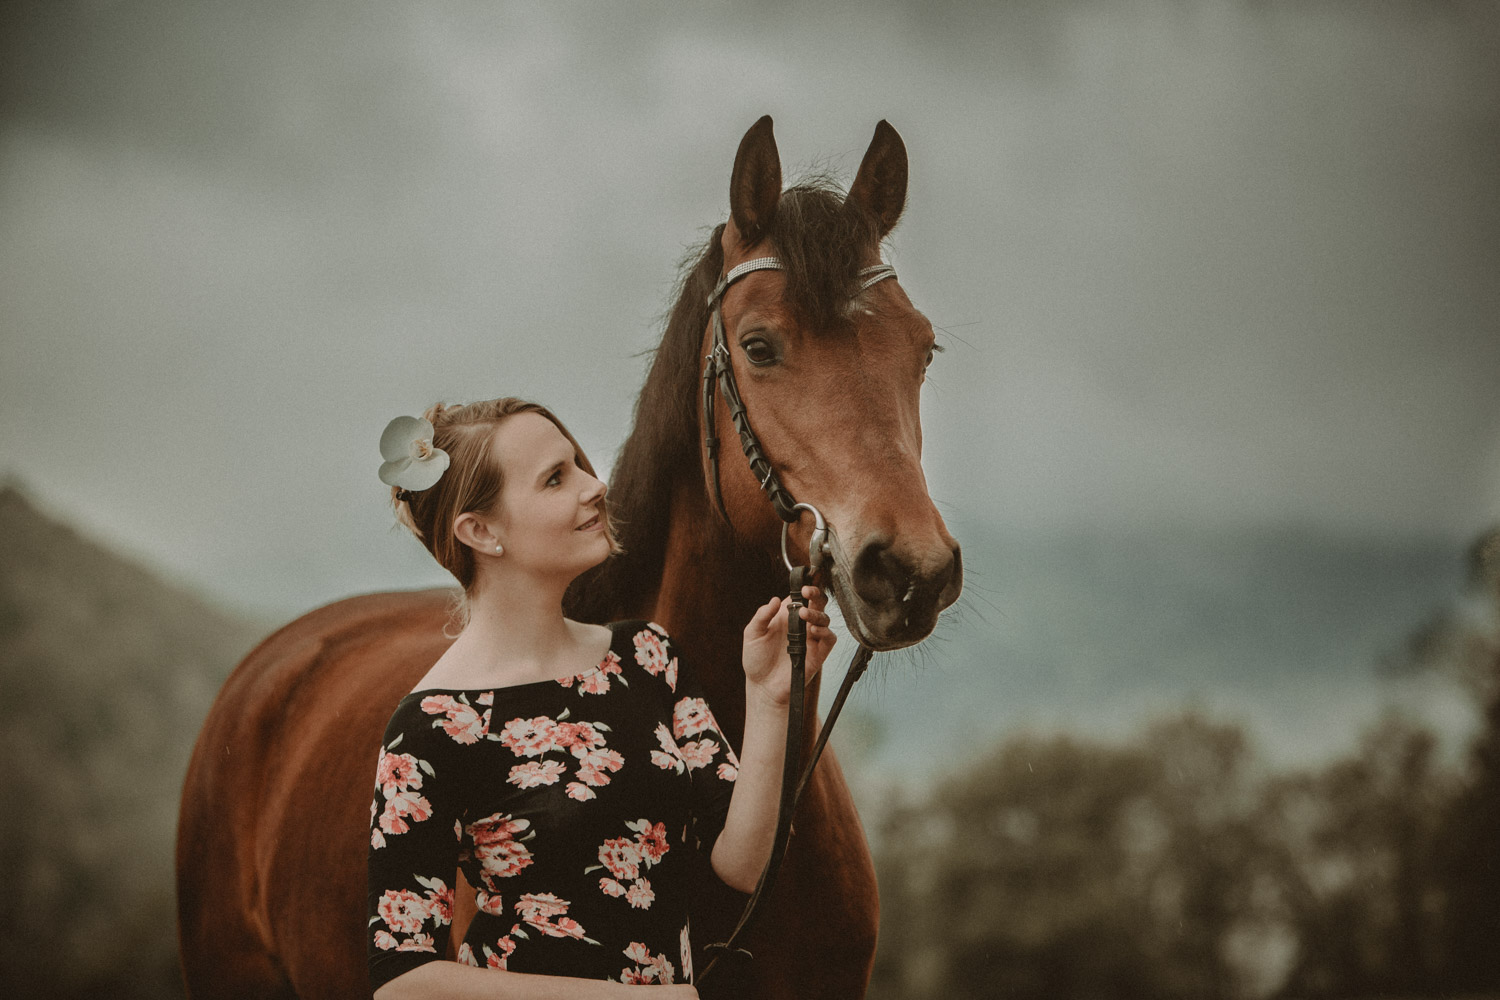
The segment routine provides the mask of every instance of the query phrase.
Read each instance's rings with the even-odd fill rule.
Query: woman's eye
[[[741,346],[750,362],[755,365],[768,365],[777,361],[775,350],[766,340],[759,338],[753,338],[742,342]]]
[[[556,486],[561,485],[562,473],[559,471],[554,473],[547,479],[547,486]]]

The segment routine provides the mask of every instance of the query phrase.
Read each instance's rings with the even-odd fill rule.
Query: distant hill
[[[268,629],[235,616],[133,564],[40,511],[16,485],[0,485],[0,795],[7,806],[0,824],[0,864],[7,904],[0,919],[0,994],[8,996],[67,996],[156,997],[178,995],[172,873],[173,839],[180,786],[197,729],[225,675]]]

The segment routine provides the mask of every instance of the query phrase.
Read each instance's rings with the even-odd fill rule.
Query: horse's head
[[[932,326],[892,277],[864,287],[860,271],[880,263],[880,245],[903,211],[907,179],[906,147],[894,129],[882,120],[846,197],[816,185],[782,190],[779,157],[767,115],[745,133],[731,177],[731,217],[720,235],[724,273],[748,260],[774,255],[786,268],[749,273],[728,288],[721,303],[730,362],[755,434],[791,495],[822,510],[833,529],[831,588],[856,639],[876,649],[902,648],[930,635],[939,612],[957,599],[962,583],[960,550],[930,499],[921,463],[920,390],[935,347]],[[721,448],[719,475],[725,509],[738,536],[757,545],[778,545],[781,525],[737,448],[726,402],[720,393],[715,404]],[[804,517],[792,535],[804,553],[812,521]],[[704,330],[702,357],[710,353],[712,322]]]

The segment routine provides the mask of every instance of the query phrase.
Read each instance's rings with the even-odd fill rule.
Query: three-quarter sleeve
[[[370,846],[368,857],[368,906],[367,945],[371,991],[411,969],[445,955],[453,910],[453,895],[462,827],[457,804],[458,775],[453,773],[453,756],[447,753],[431,723],[410,701],[401,703],[386,729],[377,766],[371,813]]]

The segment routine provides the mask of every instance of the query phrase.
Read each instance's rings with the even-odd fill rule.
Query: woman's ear
[[[466,512],[455,518],[453,531],[456,538],[479,553],[494,555],[503,553],[503,545],[492,529],[473,512]]]

